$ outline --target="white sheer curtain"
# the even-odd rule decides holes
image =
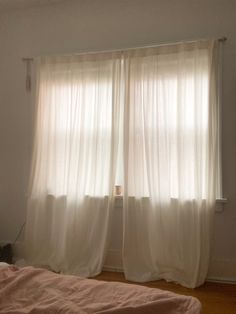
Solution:
[[[46,57],[38,60],[38,85],[36,131],[32,166],[26,230],[26,249],[28,261],[34,265],[49,265],[52,269],[66,273],[92,276],[101,272],[107,244],[110,218],[113,205],[113,189],[115,182],[120,110],[119,101],[121,61],[119,52],[109,54],[94,54],[69,57]]]
[[[212,215],[219,181],[218,180],[217,156],[218,148],[217,136],[218,128],[218,106],[216,94],[215,54],[216,42],[199,42],[194,43],[167,46],[158,48],[129,51],[125,53],[126,100],[124,130],[125,134],[124,163],[124,240],[123,257],[126,279],[143,282],[162,278],[180,283],[188,287],[196,287],[204,282],[208,270]]]
[[[207,273],[209,257],[212,216],[217,190],[219,186],[218,100],[216,95],[217,71],[216,63],[217,41],[202,41],[193,43],[130,50],[121,52],[90,54],[71,57],[49,57],[39,59],[36,130],[28,206],[26,233],[26,247],[28,259],[33,264],[48,265],[53,269],[68,273],[92,276],[101,271],[109,237],[110,218],[113,206],[113,192],[115,184],[123,184],[124,217],[123,222],[124,233],[123,258],[126,278],[135,281],[147,281],[162,278],[180,283],[188,287],[194,287],[203,283]]]

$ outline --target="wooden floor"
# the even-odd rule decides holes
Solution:
[[[176,284],[166,282],[161,280],[161,281],[150,282],[142,285],[147,286],[153,288],[157,288],[170,291],[181,294],[186,295],[190,295],[195,297],[199,299],[202,304],[203,309],[202,314],[236,314],[236,284],[228,284],[207,282],[202,286],[198,288],[194,289],[188,289]],[[123,273],[113,272],[106,272],[104,271],[95,278],[99,280],[110,281],[117,281],[121,282],[132,283],[125,280]]]

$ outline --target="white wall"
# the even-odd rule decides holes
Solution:
[[[24,90],[25,68],[20,58],[45,54],[71,53],[83,50],[99,50],[147,45],[155,43],[174,41],[184,39],[228,37],[224,50],[223,97],[223,174],[224,194],[229,200],[223,213],[215,215],[213,261],[211,266],[210,277],[216,277],[236,280],[236,247],[235,243],[236,231],[236,121],[236,90],[235,86],[236,78],[236,1],[231,0],[94,0],[68,0],[54,5],[4,12],[0,12],[0,145],[1,149],[0,158],[0,240],[13,241],[25,218],[27,181],[29,169],[31,131],[31,112],[33,107],[29,96]],[[121,234],[113,237],[110,256],[107,263],[111,265],[119,254],[121,243]],[[116,232],[121,232],[117,221],[121,221],[118,209],[114,225]]]

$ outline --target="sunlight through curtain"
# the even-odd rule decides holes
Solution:
[[[124,194],[124,248],[123,255],[126,278],[135,281],[148,281],[162,278],[170,281],[174,281],[188,287],[195,287],[203,283],[208,272],[212,216],[219,183],[219,169],[217,169],[217,160],[218,144],[217,140],[218,124],[218,106],[216,94],[215,49],[216,42],[197,42],[197,43],[168,46],[152,49],[129,51],[125,53],[126,93],[125,124],[125,140],[124,161],[125,165]]]
[[[101,272],[109,239],[110,219],[114,205],[114,185],[122,185],[123,195],[123,260],[126,279],[141,282],[163,278],[190,287],[195,287],[203,283],[206,277],[209,263],[211,230],[214,205],[220,185],[219,138],[219,107],[217,95],[217,41],[200,41],[191,43],[175,44],[151,48],[131,49],[127,51],[85,54],[68,57],[46,57],[38,59],[38,87],[36,127],[29,196],[26,232],[26,248],[28,260],[35,265],[49,265],[52,269],[66,273],[92,276]]]
[[[87,55],[71,57],[49,57],[38,59],[38,99],[37,118],[34,150],[31,174],[30,191],[26,231],[26,242],[27,258],[31,263],[39,265],[49,265],[52,269],[68,273],[89,276],[98,274],[102,268],[106,249],[109,230],[111,212],[113,207],[113,189],[115,182],[119,123],[120,55],[115,53],[102,55]]]

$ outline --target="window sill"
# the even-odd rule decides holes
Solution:
[[[226,198],[217,198],[216,201],[216,203],[222,203],[223,204],[228,202],[228,199]]]
[[[224,210],[224,203],[225,205],[228,201],[228,199],[226,198],[217,198],[216,201],[216,205],[215,212],[218,213],[222,213]],[[114,196],[115,198],[115,208],[122,208],[123,206],[123,195],[118,195]]]

